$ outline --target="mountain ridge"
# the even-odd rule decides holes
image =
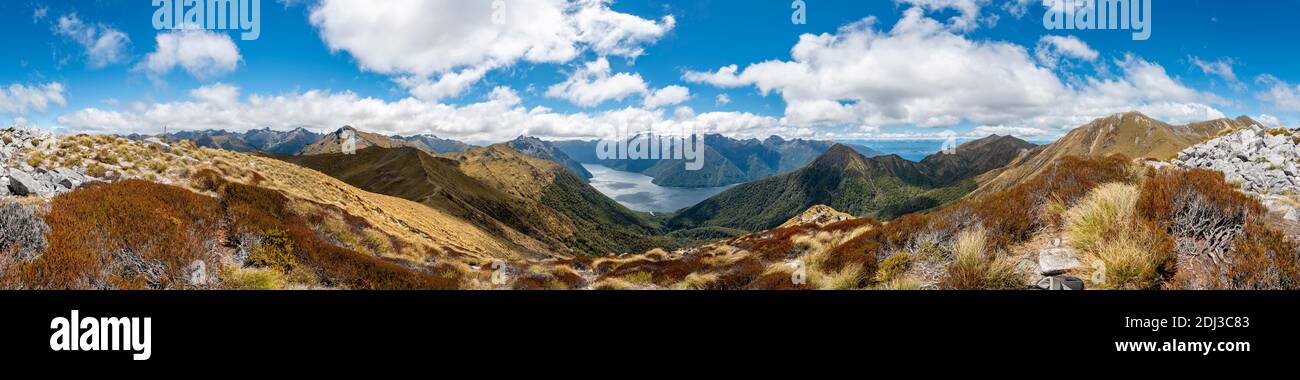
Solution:
[[[600,159],[596,154],[597,140],[576,140],[549,142],[577,161],[584,164],[598,164],[617,170],[644,174],[654,178],[653,183],[660,186],[690,188],[727,186],[769,177],[799,169],[836,144],[830,141],[795,139],[785,139],[775,135],[763,140],[753,139],[735,139],[718,134],[706,134],[704,144],[703,167],[698,170],[687,170],[683,159],[646,159],[634,160]],[[864,155],[875,156],[883,153],[861,145],[850,145]]]
[[[997,160],[1009,160],[1034,145],[1009,136],[992,136],[961,145],[947,159],[944,152],[937,153],[920,162],[913,162],[896,155],[865,157],[847,145],[837,144],[803,168],[792,172],[739,185],[676,214],[668,222],[669,228],[685,230],[704,227],[719,227],[750,231],[773,228],[815,205],[825,205],[855,216],[867,216],[886,220],[912,212],[925,210],[957,200],[975,188],[973,177],[998,164]]]
[[[1069,156],[1095,157],[1119,154],[1131,159],[1152,159],[1166,161],[1173,158],[1183,149],[1199,143],[1224,130],[1259,124],[1245,115],[1234,119],[1223,118],[1180,125],[1172,125],[1158,120],[1136,111],[1131,111],[1098,118],[1071,131],[1053,143],[1040,146],[1016,158],[1001,168],[987,172],[977,179],[981,186],[971,195],[981,195],[1007,189],[1025,181],[1049,167],[1051,163]]]

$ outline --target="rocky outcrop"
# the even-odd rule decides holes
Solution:
[[[1179,167],[1208,169],[1222,172],[1227,182],[1236,186],[1242,191],[1257,197],[1271,210],[1289,219],[1300,219],[1300,211],[1296,211],[1300,200],[1300,131],[1288,129],[1268,129],[1254,125],[1191,147],[1183,151],[1171,163]]]
[[[33,152],[47,152],[53,150],[58,138],[50,132],[33,129],[9,128],[0,131],[0,196],[33,196],[48,197],[70,191],[91,180],[80,168],[34,168],[25,159]]]
[[[782,224],[779,228],[787,227],[806,224],[815,224],[820,226],[845,220],[852,219],[852,215],[838,211],[828,206],[822,205],[815,205],[802,213],[794,217]]]

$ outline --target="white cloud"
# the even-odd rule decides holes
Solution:
[[[1221,104],[1224,99],[1186,87],[1161,66],[1129,54],[1112,62],[1120,73],[1081,77],[1061,74],[1033,59],[1025,47],[1008,42],[972,40],[951,30],[938,21],[925,17],[922,11],[912,7],[890,30],[879,30],[873,17],[842,27],[836,33],[804,34],[791,50],[791,59],[753,63],[743,69],[733,64],[710,72],[685,72],[683,80],[726,88],[754,85],[762,94],[778,93],[787,104],[782,122],[796,127],[845,128],[862,132],[888,126],[952,127],[964,124],[1010,128],[1029,128],[1060,131],[1078,126],[1100,116],[1139,109],[1170,121],[1222,114],[1208,104]],[[1099,54],[1085,44],[1051,39],[1044,42],[1057,52],[1085,59],[1095,59]]]
[[[1045,137],[1055,135],[1058,131],[1050,129],[1039,128],[1019,126],[980,126],[971,130],[971,132],[967,133],[965,137],[980,138],[992,135],[1010,135],[1022,137]]]
[[[725,105],[731,103],[731,99],[729,95],[725,94],[718,94],[716,97],[715,104],[718,105]]]
[[[564,99],[574,104],[585,107],[593,107],[605,102],[613,100],[621,101],[627,97],[636,94],[647,94],[648,86],[639,74],[619,73],[611,75],[611,68],[608,60],[602,57],[586,64],[571,74],[567,80],[552,86],[546,91],[546,96],[559,99]]]
[[[1085,42],[1074,36],[1049,36],[1041,37],[1035,48],[1035,55],[1041,64],[1050,67],[1054,67],[1064,58],[1077,59],[1087,61],[1094,61],[1099,57],[1099,53],[1088,46]]]
[[[670,105],[675,105],[686,101],[691,97],[689,89],[685,87],[676,85],[671,85],[666,87],[656,90],[645,98],[644,105],[647,108],[652,109]]]
[[[45,84],[35,85],[13,84],[6,87],[0,87],[0,113],[5,113],[21,115],[31,112],[44,112],[52,105],[66,106],[65,88],[63,84],[58,82],[52,82]]]
[[[240,92],[239,88],[234,86],[222,83],[216,83],[191,90],[190,95],[196,99],[206,102],[224,106],[229,106],[234,104],[238,101]]]
[[[87,65],[93,68],[101,68],[113,64],[124,62],[128,57],[127,49],[130,43],[129,37],[119,30],[101,24],[88,24],[80,19],[76,14],[69,14],[61,17],[56,21],[54,30],[56,34],[71,40],[82,46],[88,59]],[[44,8],[38,8],[34,16],[34,21],[45,16]]]
[[[773,134],[795,137],[811,137],[816,131],[781,126],[778,118],[735,112],[716,112],[696,114],[687,107],[678,107],[674,110],[636,108],[632,107],[592,113],[558,113],[544,107],[526,107],[513,89],[497,86],[484,101],[457,106],[423,101],[412,97],[391,101],[359,96],[351,92],[310,91],[270,96],[254,94],[239,98],[239,89],[217,83],[191,90],[192,100],[148,104],[136,103],[121,110],[88,108],[56,117],[58,124],[67,130],[106,133],[156,133],[166,124],[173,130],[225,129],[236,132],[265,127],[288,130],[302,125],[319,132],[332,131],[344,125],[352,125],[360,129],[379,133],[404,135],[429,133],[477,144],[501,142],[525,134],[551,139],[600,138],[620,130],[641,131],[651,128],[661,133],[693,130],[703,133],[722,133],[738,137],[764,137]]]
[[[1236,61],[1231,58],[1225,57],[1212,61],[1207,61],[1195,56],[1190,56],[1189,60],[1192,65],[1207,75],[1214,75],[1224,80],[1233,90],[1242,91],[1246,90],[1246,85],[1239,81],[1233,67]]]
[[[32,20],[34,24],[39,22],[39,21],[44,19],[48,15],[49,7],[42,5],[36,7],[33,11]]]
[[[623,13],[612,11],[608,5],[613,0],[584,0],[579,2],[579,10],[573,14],[571,21],[577,32],[578,40],[585,43],[600,55],[613,55],[634,58],[644,54],[643,45],[654,43],[675,26],[676,20],[672,15],[665,16],[658,22]]]
[[[1256,82],[1269,88],[1256,94],[1256,98],[1278,111],[1287,112],[1300,112],[1300,85],[1294,85],[1281,80],[1271,75],[1265,74],[1257,77]]]
[[[242,59],[239,50],[228,34],[196,29],[189,29],[159,33],[156,37],[156,50],[151,53],[136,68],[145,71],[155,78],[160,77],[179,67],[194,77],[201,79],[208,79],[224,75],[235,70]]]
[[[1041,0],[1008,0],[1003,4],[1002,8],[1017,19],[1023,18],[1029,11],[1031,4],[1037,2],[1041,4]]]
[[[1215,75],[1227,80],[1236,82],[1238,80],[1233,68],[1234,60],[1226,57],[1213,61],[1207,61],[1195,56],[1188,57],[1193,65],[1203,72],[1210,75]]]
[[[716,72],[702,72],[688,71],[683,76],[683,80],[694,83],[704,83],[712,85],[716,87],[729,88],[746,86],[753,83],[749,81],[741,78],[737,75],[739,69],[737,65],[733,64],[719,68]]]
[[[448,1],[396,0],[376,1],[322,0],[311,8],[310,22],[320,30],[321,37],[330,49],[349,53],[362,69],[399,77],[398,82],[418,96],[429,100],[459,95],[491,70],[512,66],[518,62],[541,63],[566,63],[588,50],[600,56],[619,56],[632,59],[644,54],[643,45],[655,42],[675,26],[675,19],[668,15],[658,22],[611,10],[609,0],[540,0],[503,2],[503,8],[494,10],[492,1],[452,2]]]
[[[989,0],[895,0],[901,3],[907,3],[929,12],[936,12],[950,9],[958,12],[958,15],[950,18],[948,23],[949,27],[957,31],[969,31],[977,28],[980,24],[981,8],[985,5],[989,3]],[[996,17],[995,15],[985,19],[985,23],[996,23]]]
[[[1253,118],[1253,119],[1268,127],[1276,127],[1283,126],[1283,122],[1278,118],[1272,115],[1268,114],[1261,114]]]
[[[428,101],[435,101],[456,96],[462,93],[486,74],[487,70],[483,68],[468,68],[457,72],[450,72],[441,76],[436,80],[432,80],[427,77],[419,76],[406,76],[395,78],[394,81],[407,90],[415,97]]]

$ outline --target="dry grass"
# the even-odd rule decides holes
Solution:
[[[1125,226],[1132,221],[1136,210],[1136,204],[1139,194],[1137,186],[1120,183],[1111,183],[1099,187],[1090,193],[1074,207],[1065,212],[1063,216],[1065,220],[1064,227],[1071,245],[1077,249],[1090,250],[1112,238],[1117,226]]]
[[[989,252],[988,232],[980,227],[961,232],[958,236],[953,249],[954,259],[949,266],[946,276],[940,281],[939,288],[959,290],[980,290],[1023,289],[1026,284],[1024,275],[1018,272],[1015,260]]]
[[[1082,272],[1094,288],[1107,289],[1139,290],[1160,288],[1175,264],[1172,240],[1155,225],[1144,220],[1131,220],[1118,223],[1110,239],[1084,252],[1081,261],[1083,265]]]
[[[236,268],[223,277],[223,283],[227,289],[236,290],[279,290],[285,287],[286,282],[282,273],[276,270],[265,268]]]
[[[711,290],[716,289],[720,278],[717,274],[705,273],[691,273],[684,279],[672,287],[673,289],[686,290]]]

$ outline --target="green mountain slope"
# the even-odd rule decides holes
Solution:
[[[993,136],[961,145],[954,154],[936,154],[919,163],[906,160],[894,155],[867,158],[848,146],[837,145],[805,167],[793,172],[740,185],[680,212],[667,222],[671,229],[686,230],[704,227],[718,227],[750,231],[775,227],[810,207],[820,204],[855,215],[887,220],[909,213],[933,208],[956,200],[977,187],[974,176],[1005,164],[1033,145],[1013,137]]]

